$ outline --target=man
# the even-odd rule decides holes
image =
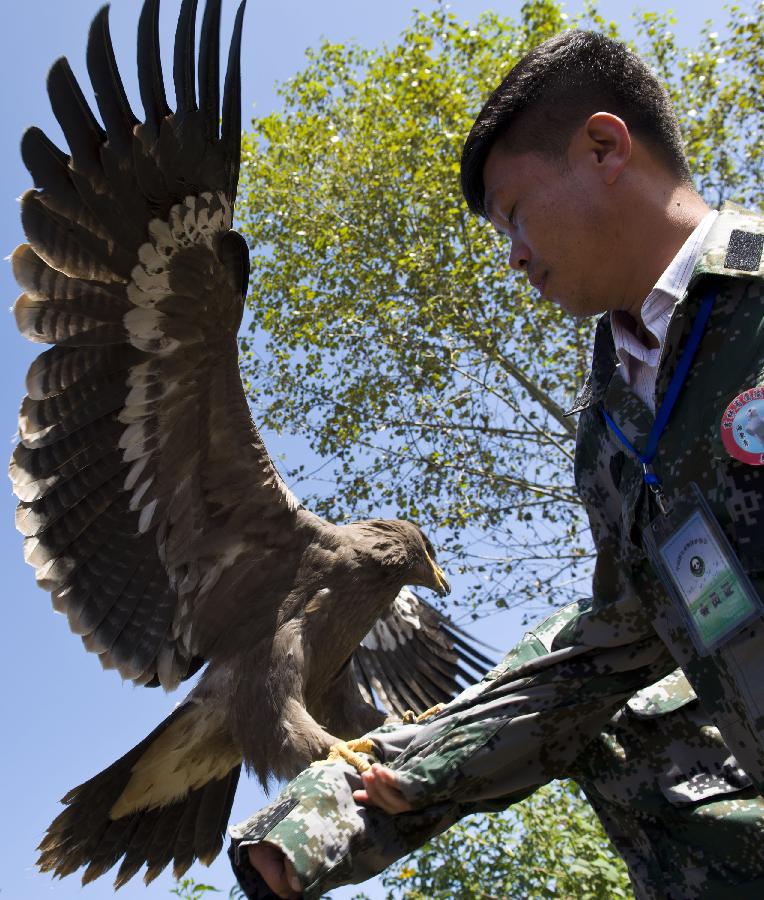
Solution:
[[[466,142],[462,159],[462,187],[469,206],[511,239],[511,262],[544,296],[575,316],[604,313],[598,324],[591,374],[572,412],[580,412],[575,469],[577,488],[588,510],[597,552],[591,601],[556,622],[541,653],[511,656],[491,677],[466,692],[431,721],[373,733],[377,765],[361,779],[343,766],[318,767],[298,777],[272,808],[234,830],[234,855],[244,884],[252,873],[247,860],[268,877],[280,896],[312,897],[336,884],[368,877],[470,811],[504,808],[555,776],[578,776],[628,863],[639,897],[762,896],[764,864],[760,838],[764,769],[764,630],[761,617],[764,578],[763,454],[753,453],[739,420],[764,396],[764,220],[735,207],[714,213],[694,191],[669,98],[648,68],[622,45],[592,33],[568,32],[540,45],[513,69],[483,107]],[[652,703],[678,664],[699,700],[669,708],[659,728],[635,723],[633,703]],[[610,758],[596,749],[612,737],[623,754]],[[701,559],[685,584],[682,568],[697,556]],[[682,674],[669,682],[691,695]]]

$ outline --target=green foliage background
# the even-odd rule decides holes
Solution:
[[[388,869],[382,876],[390,900],[520,900],[557,897],[581,900],[614,900],[633,896],[625,866],[604,834],[596,816],[573,782],[560,782],[545,786],[505,814],[469,817],[421,849],[415,856]]]
[[[323,461],[317,474],[295,469],[287,474],[312,508],[336,520],[386,513],[413,519],[436,535],[447,570],[462,573],[463,602],[478,612],[523,604],[532,611],[587,593],[591,557],[587,526],[571,480],[575,423],[564,416],[587,370],[592,323],[563,316],[510,270],[506,240],[467,212],[458,185],[460,147],[478,109],[501,75],[531,47],[561,30],[579,25],[618,36],[619,28],[589,5],[573,16],[552,0],[525,2],[516,20],[486,11],[474,25],[460,23],[443,5],[417,14],[396,45],[371,49],[327,43],[308,53],[306,68],[282,87],[283,110],[256,120],[245,139],[240,217],[252,250],[251,333],[242,340],[243,362],[257,419],[270,428],[300,434]],[[725,24],[705,24],[695,48],[678,47],[669,17],[639,13],[635,47],[667,83],[687,139],[687,152],[701,192],[713,206],[729,198],[754,206],[762,202],[762,67],[764,35],[761,4],[729,8]]]

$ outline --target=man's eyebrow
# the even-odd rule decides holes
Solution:
[[[509,232],[508,228],[500,226],[497,222],[496,210],[494,206],[489,208],[486,204],[486,218],[495,233],[503,237],[509,237]],[[499,214],[499,220],[506,220],[509,224],[509,219],[502,214]]]
[[[495,214],[495,210],[494,208],[496,193],[494,192],[487,192],[484,197],[484,206],[487,218],[492,221]]]
[[[493,191],[486,194],[484,198],[484,206],[488,220],[493,224],[495,220],[504,221],[508,224],[512,225],[512,216],[517,205],[516,201],[513,201],[509,212],[505,212],[506,204],[499,203],[500,197],[499,192]],[[500,234],[506,234],[507,232],[493,225]]]
[[[498,220],[506,218],[501,212],[496,203],[496,193],[494,192],[485,196],[484,205],[486,217],[497,233],[504,235],[506,233],[494,223]]]

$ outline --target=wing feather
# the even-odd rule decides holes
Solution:
[[[146,143],[152,142],[158,135],[161,122],[171,112],[167,102],[162,71],[159,36],[159,0],[148,0],[142,7],[138,29],[138,75],[140,96],[144,108],[145,122],[142,127],[149,138]]]
[[[51,208],[65,216],[70,220],[85,227],[91,231],[96,232],[100,229],[99,223],[84,203],[76,188],[72,179],[72,171],[69,166],[70,158],[62,151],[37,127],[30,127],[23,135],[21,145],[22,160],[32,176],[35,186],[40,190],[40,195]]]
[[[63,131],[71,156],[71,162],[73,169],[91,178],[99,185],[103,185],[104,179],[100,164],[100,149],[106,138],[106,133],[95,117],[66,59],[62,58],[54,63],[48,75],[47,84],[49,98],[53,112]]]
[[[35,252],[53,269],[65,272],[70,276],[107,283],[116,282],[126,282],[129,276],[129,256],[126,252],[76,221],[68,218],[46,202],[43,196],[31,191],[22,197],[21,208],[22,227]]]
[[[407,710],[420,713],[437,704],[450,701],[465,687],[480,678],[495,663],[476,647],[476,642],[428,603],[405,588],[389,608],[379,619],[364,639],[353,658],[354,669],[360,691],[368,702],[373,702],[372,691],[381,705],[400,716]]]
[[[145,588],[151,580],[152,568],[150,561],[138,558],[133,560],[133,564],[119,594],[113,598],[107,614],[95,628],[83,636],[83,643],[89,651],[102,655],[111,653],[117,640],[127,626],[132,623],[141,631],[141,625],[145,625],[136,614]]]
[[[198,75],[200,98],[199,106],[202,117],[205,136],[208,141],[216,141],[219,137],[220,84],[219,79],[219,49],[221,6],[221,0],[208,0],[205,8],[201,30]]]
[[[222,111],[221,136],[226,161],[224,168],[228,173],[228,179],[225,188],[227,195],[234,195],[238,179],[240,160],[241,106],[241,88],[240,65],[243,19],[247,0],[242,0],[236,14],[229,53],[225,83]]]
[[[125,158],[132,153],[133,129],[138,124],[138,120],[130,106],[117,66],[109,29],[109,7],[104,5],[95,17],[92,23],[89,35],[86,58],[88,71],[93,84],[97,86],[96,101],[104,124],[109,146]]]
[[[194,62],[195,58],[195,25],[198,0],[183,0],[177,26],[174,53],[173,73],[178,114],[188,113],[196,109],[195,72]]]
[[[359,649],[354,656],[354,666],[356,670],[361,669],[368,677],[376,697],[381,705],[389,712],[402,718],[409,708],[405,701],[394,689],[386,675],[382,670],[379,655],[372,652],[367,652],[364,647]]]
[[[127,678],[172,687],[213,652],[225,653],[274,627],[276,608],[305,544],[323,524],[300,506],[282,482],[251,419],[239,374],[237,338],[249,272],[246,242],[231,229],[239,166],[240,55],[244,2],[236,14],[223,93],[221,130],[219,54],[221,0],[206,0],[197,65],[195,42],[196,0],[182,1],[176,35],[173,69],[178,109],[169,110],[162,76],[158,32],[158,0],[144,0],[138,27],[139,86],[146,119],[141,123],[131,108],[115,58],[106,6],[95,16],[88,38],[87,65],[102,123],[95,117],[65,58],[54,63],[48,78],[49,98],[70,150],[68,156],[35,127],[26,132],[21,151],[36,186],[22,198],[22,221],[29,243],[15,250],[12,267],[23,292],[14,309],[19,330],[30,340],[54,344],[30,367],[19,423],[20,441],[9,470],[20,501],[16,523],[25,536],[25,556],[86,647]],[[180,865],[185,861],[183,826],[179,826]]]

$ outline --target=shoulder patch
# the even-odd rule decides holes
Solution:
[[[731,232],[724,264],[725,268],[743,271],[755,271],[759,269],[764,248],[764,234],[758,234],[734,228]]]
[[[729,455],[741,462],[756,466],[764,465],[764,386],[755,386],[741,393],[732,400],[724,411],[720,424],[721,439]]]
[[[692,274],[690,289],[698,277],[708,275],[721,275],[727,277],[764,280],[764,268],[762,268],[762,256],[764,252],[764,216],[731,203],[726,203],[713,222],[704,242],[698,259]]]

